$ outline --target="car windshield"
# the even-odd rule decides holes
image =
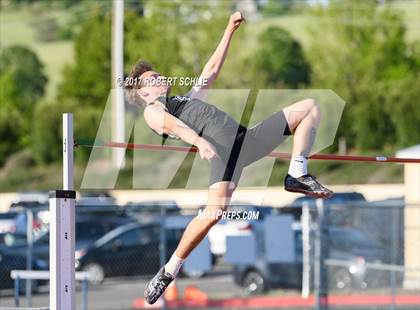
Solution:
[[[327,199],[325,199],[325,203],[329,205],[336,204],[341,204],[347,202],[354,201],[352,202],[359,201],[364,201],[366,200],[362,194],[356,192],[352,192],[346,193],[342,192],[344,193],[338,193],[334,194],[331,198]],[[311,208],[312,207],[315,206],[315,199],[310,197],[299,197],[292,202],[291,206],[294,207],[301,207],[305,201],[306,202],[307,202]]]
[[[105,227],[99,223],[87,222],[81,223],[76,223],[76,238],[79,239],[96,239],[102,236],[106,233]]]
[[[340,248],[371,248],[376,247],[375,243],[365,234],[360,231],[347,229],[342,230],[336,229],[331,229],[329,234],[331,243],[333,247]]]
[[[0,213],[0,220],[7,219],[13,219],[20,213],[12,212],[8,212],[6,213]]]
[[[154,213],[160,213],[163,207],[167,214],[169,213],[173,214],[174,213],[179,213],[180,209],[178,205],[174,202],[171,201],[167,202],[163,202],[165,201],[160,202],[156,201],[158,202],[149,202],[133,203],[129,203],[125,206],[131,211],[137,212]]]
[[[114,238],[122,233],[122,231],[120,228],[116,228],[116,229],[110,231],[104,235],[94,242],[95,245],[98,246],[98,247],[103,245],[109,241],[109,240],[114,239]]]
[[[87,240],[94,240],[98,239],[103,236],[108,232],[119,225],[116,223],[99,223],[87,221],[88,222],[76,222],[76,241]],[[49,243],[49,231],[43,232],[34,239],[34,243],[35,242],[39,244],[44,243]]]

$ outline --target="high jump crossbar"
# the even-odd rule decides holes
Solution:
[[[134,149],[154,151],[165,151],[186,152],[190,153],[193,152],[198,152],[198,150],[195,146],[189,147],[164,145],[144,144],[113,142],[114,141],[106,142],[97,139],[93,144],[90,140],[81,139],[79,140],[75,140],[74,147],[102,147],[119,148]],[[403,158],[383,156],[372,156],[350,155],[322,154],[309,155],[309,159],[316,160],[345,161],[365,162],[394,163],[420,163],[420,158]],[[269,157],[279,159],[291,159],[291,153],[276,152],[274,151],[266,156]]]

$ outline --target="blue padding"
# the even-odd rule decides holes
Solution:
[[[190,216],[176,215],[174,216],[166,216],[165,221],[165,226],[169,229],[184,229],[192,219],[194,217]]]
[[[211,260],[210,243],[207,236],[191,253],[186,260],[183,267],[187,272],[202,271],[206,272],[211,270],[212,266]]]
[[[266,217],[264,222],[265,238],[265,247],[266,259],[268,263],[284,263],[291,262],[295,261],[294,238],[292,227],[293,219],[292,215],[282,215],[280,216],[270,216]]]
[[[188,272],[201,271],[207,272],[211,270],[212,266],[211,257],[210,247],[210,243],[207,237],[190,253],[183,266],[184,270]],[[176,216],[167,216],[165,219],[165,226],[169,229],[185,229],[188,224],[192,219],[194,217],[190,216],[174,215]]]
[[[255,263],[256,259],[256,240],[254,234],[244,236],[227,236],[226,241],[226,246],[225,261],[232,264],[251,264]]]

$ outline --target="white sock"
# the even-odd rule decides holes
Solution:
[[[167,272],[173,276],[176,277],[181,267],[185,260],[176,256],[174,252],[170,259],[165,266],[165,272]]]
[[[297,178],[306,174],[307,174],[307,158],[303,156],[293,156],[291,159],[289,168],[288,172],[292,177]]]

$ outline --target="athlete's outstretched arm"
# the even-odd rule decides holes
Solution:
[[[201,74],[199,83],[194,86],[190,93],[190,97],[201,97],[203,90],[210,88],[210,87],[217,77],[224,63],[230,44],[233,34],[239,27],[241,23],[245,20],[240,12],[236,12],[231,15],[227,26],[224,32],[223,36],[216,49],[206,64]]]
[[[202,159],[207,159],[209,160],[218,157],[215,147],[210,142],[199,136],[196,132],[183,122],[165,111],[162,106],[154,105],[146,106],[144,113],[145,120],[148,126],[160,134],[170,134],[178,137],[189,144],[194,145],[198,148],[199,154]]]

